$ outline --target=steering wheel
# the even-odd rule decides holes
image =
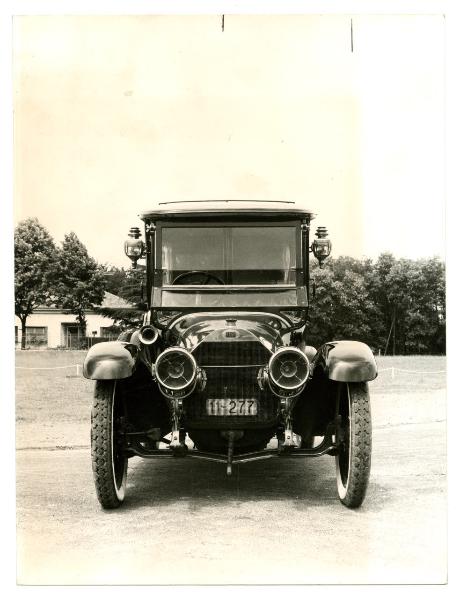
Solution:
[[[221,285],[225,285],[224,281],[218,276],[211,273],[207,271],[197,270],[192,270],[180,274],[173,279],[172,285],[178,284],[180,282],[185,278],[190,277],[200,279],[197,281],[193,281],[187,284],[191,285],[193,284],[200,285],[207,285],[212,279],[216,282]]]

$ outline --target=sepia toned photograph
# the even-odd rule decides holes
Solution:
[[[53,585],[445,584],[447,580],[445,205],[444,188],[445,18],[440,14],[247,14],[41,15],[15,15],[12,20],[16,478],[17,583],[22,586]]]

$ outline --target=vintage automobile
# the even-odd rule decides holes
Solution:
[[[368,382],[377,376],[377,365],[369,347],[358,341],[328,341],[317,350],[309,344],[308,312],[310,300],[309,253],[313,253],[321,266],[332,250],[325,227],[318,227],[314,241],[310,241],[310,224],[315,214],[292,201],[167,201],[142,214],[145,242],[138,227],[132,227],[124,249],[134,266],[145,256],[148,302],[142,307],[143,325],[123,332],[116,341],[94,344],[84,360],[83,376],[96,381],[91,424],[92,462],[97,498],[104,509],[116,508],[125,500],[127,464],[130,457],[181,459],[196,458],[224,463],[231,476],[233,465],[268,458],[302,459],[328,454],[335,457],[338,496],[343,504],[353,509],[360,506],[365,496],[371,466],[371,424]]]

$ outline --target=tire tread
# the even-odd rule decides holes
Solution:
[[[350,444],[351,460],[348,485],[345,497],[341,499],[342,503],[351,508],[356,508],[361,506],[366,494],[370,475],[371,463],[372,441],[372,429],[368,385],[367,383],[348,383],[351,403],[351,412],[354,416]]]
[[[92,467],[96,491],[98,499],[102,507],[108,509],[117,508],[122,503],[117,496],[114,488],[111,459],[112,452],[111,443],[111,407],[113,388],[113,381],[97,381],[95,389],[91,414],[91,449]]]

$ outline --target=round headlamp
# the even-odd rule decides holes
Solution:
[[[268,372],[270,380],[280,391],[294,392],[302,389],[308,379],[310,367],[309,361],[306,355],[300,349],[293,347],[287,347],[278,349],[271,357],[268,366]]]
[[[167,349],[158,356],[155,365],[155,375],[160,387],[165,389],[169,395],[177,394],[182,396],[192,392],[195,386],[197,377],[197,366],[194,357],[185,349],[177,347]]]

